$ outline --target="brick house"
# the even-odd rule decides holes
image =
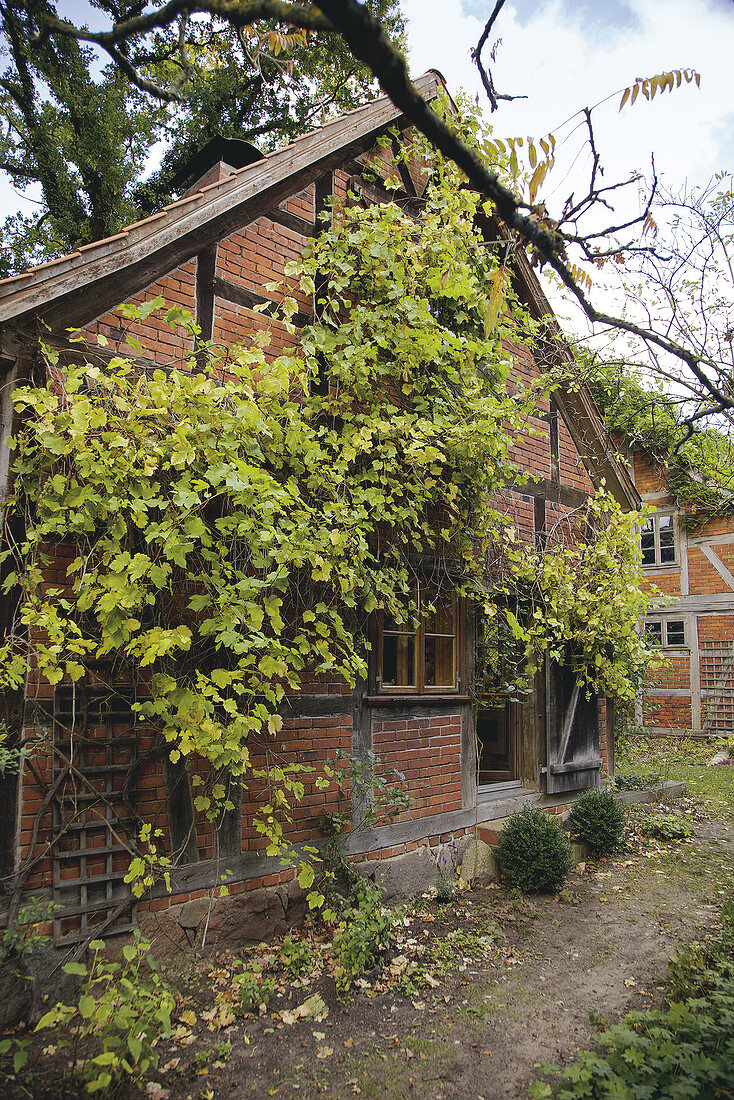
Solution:
[[[392,127],[409,140],[400,112],[382,97],[264,157],[243,141],[212,142],[182,176],[186,196],[121,233],[0,283],[0,356],[5,379],[3,413],[5,431],[12,422],[12,384],[31,375],[39,323],[61,349],[70,325],[93,337],[101,333],[114,345],[123,335],[114,308],[122,301],[143,301],[159,295],[192,311],[201,329],[201,340],[244,341],[268,322],[274,355],[287,346],[287,332],[253,308],[268,301],[268,287],[317,231],[317,218],[328,197],[356,191],[372,203],[393,198],[383,184],[392,164],[389,145],[376,150],[385,163],[384,177],[364,169],[379,137]],[[611,764],[606,700],[580,698],[564,668],[548,667],[521,703],[495,699],[476,708],[471,690],[474,638],[470,611],[455,600],[439,625],[409,631],[375,620],[368,678],[353,691],[343,683],[316,680],[289,698],[275,748],[280,760],[322,759],[339,748],[359,753],[370,749],[403,772],[415,806],[396,825],[353,834],[349,850],[356,860],[430,859],[430,850],[534,801],[560,814],[577,791],[596,784]],[[207,895],[227,869],[232,906],[284,885],[291,877],[252,828],[249,794],[219,828],[194,823],[186,771],[155,751],[154,730],[134,728],[131,711],[89,683],[77,698],[77,719],[86,723],[76,740],[77,768],[89,777],[83,801],[65,802],[64,750],[70,753],[71,689],[40,682],[19,701],[16,719],[24,737],[46,728],[48,747],[18,779],[6,777],[0,807],[0,855],[4,871],[29,891],[47,890],[59,906],[53,929],[60,943],[127,928],[142,908],[159,910]],[[525,539],[542,540],[550,526],[583,505],[601,480],[624,507],[636,508],[638,497],[624,466],[615,459],[589,391],[579,385],[558,389],[516,451],[532,481],[506,491],[504,504]],[[184,854],[173,874],[173,894],[158,891],[136,907],[122,881],[127,864],[124,831],[137,817],[162,825],[167,843]],[[196,346],[152,317],[134,328],[147,356],[162,365],[196,352]],[[312,785],[299,805],[289,839],[295,843],[318,840],[325,796]],[[530,266],[520,254],[515,259],[516,290],[532,316],[546,319],[551,309]],[[400,164],[403,204],[420,203],[421,166]],[[421,655],[417,676],[400,668],[401,633]],[[444,88],[441,76],[431,71],[416,81],[424,96],[431,98]],[[541,370],[525,348],[516,350],[516,369],[528,379]],[[551,330],[547,354],[561,363],[569,360],[560,333]],[[442,655],[429,679],[425,671],[428,648]],[[55,580],[66,577],[62,547]],[[8,455],[4,448],[2,472],[7,479]]]
[[[648,732],[661,735],[682,734],[731,736],[734,731],[734,522],[730,514],[708,515],[699,508],[694,512],[679,501],[667,481],[663,468],[643,448],[635,448],[631,455],[635,482],[643,501],[653,510],[641,526],[642,564],[645,576],[669,598],[665,606],[648,614],[644,626],[649,639],[660,648],[668,666],[654,673],[654,681],[645,687],[639,716]]]

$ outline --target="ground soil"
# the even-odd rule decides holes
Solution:
[[[205,1019],[212,1002],[211,989],[228,985],[230,958],[221,952],[207,960],[184,955],[168,964],[197,1023],[180,1027],[178,1041],[163,1046],[159,1071],[145,1089],[161,1099],[355,1097],[500,1100],[522,1097],[545,1061],[564,1065],[593,1043],[599,1027],[616,1021],[630,1008],[660,1004],[667,963],[680,944],[714,928],[724,887],[734,879],[734,818],[712,819],[701,812],[693,814],[694,837],[674,845],[648,841],[615,859],[590,863],[574,872],[560,895],[523,897],[496,885],[463,893],[448,905],[421,898],[382,972],[368,975],[364,987],[339,1000],[327,969],[313,982],[295,986],[283,980],[265,1015],[232,1021],[225,1013]],[[325,1018],[283,1022],[279,1014],[293,1009],[317,991],[329,1007]],[[32,1096],[52,1096],[49,1078],[40,1072]]]

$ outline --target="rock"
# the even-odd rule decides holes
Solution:
[[[209,911],[211,902],[209,898],[198,898],[182,904],[180,908],[180,912],[178,916],[178,922],[181,927],[185,929],[197,929],[201,923],[205,920]]]
[[[9,957],[5,959],[0,967],[0,1032],[3,1032],[21,1021],[30,1018],[33,1006],[33,994],[32,979],[22,959]]]
[[[571,841],[571,859],[573,864],[576,865],[583,863],[588,859],[589,851],[588,845],[586,843],[577,841]]]
[[[461,865],[461,879],[470,884],[484,884],[498,880],[500,876],[497,861],[492,847],[477,837],[476,841],[470,841],[464,853]]]
[[[235,948],[268,941],[287,932],[286,911],[277,890],[261,889],[217,901],[211,915],[208,935],[210,941],[216,940]]]
[[[386,899],[404,898],[423,893],[430,887],[435,885],[437,874],[436,862],[428,847],[423,846],[402,855],[379,861],[369,861],[361,866],[361,870],[379,885]]]
[[[277,889],[285,913],[285,917],[288,928],[298,927],[303,924],[306,915],[308,911],[307,895],[308,891],[300,887],[296,879]]]
[[[718,753],[709,761],[707,766],[734,766],[734,758],[725,750]]]

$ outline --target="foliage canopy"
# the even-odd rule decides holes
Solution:
[[[371,73],[351,54],[339,36],[282,31],[274,22],[237,30],[225,20],[186,22],[187,54],[181,54],[178,28],[162,27],[121,49],[122,64],[102,61],[98,50],[68,37],[38,38],[46,20],[65,16],[63,0],[2,0],[0,7],[0,115],[4,123],[0,144],[0,168],[20,191],[41,192],[38,213],[9,215],[4,221],[0,276],[11,274],[112,234],[175,197],[176,170],[217,134],[254,141],[268,148],[287,142],[320,122],[325,113],[347,111],[374,94]],[[138,14],[141,6],[128,0],[94,0],[95,16],[110,26]],[[370,0],[369,6],[399,40],[404,26],[395,0]],[[167,94],[167,102],[130,79],[137,68]],[[151,170],[150,163],[162,145],[166,148],[159,166]]]

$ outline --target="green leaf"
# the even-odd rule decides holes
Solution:
[[[77,962],[71,962],[64,964],[62,968],[67,974],[77,976],[85,976],[87,973],[87,968],[84,964]]]

